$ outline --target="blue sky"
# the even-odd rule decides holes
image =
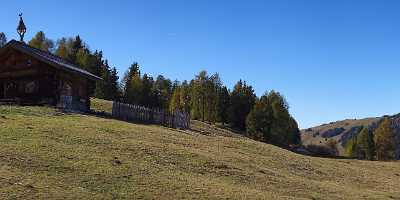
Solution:
[[[155,75],[162,74],[172,79],[190,79],[203,68],[211,73],[219,72],[225,84],[231,88],[238,79],[243,79],[253,86],[258,96],[271,89],[277,90],[285,95],[290,105],[290,111],[299,123],[300,127],[304,128],[327,122],[350,118],[359,118],[400,113],[400,2],[387,0],[378,1],[356,0],[278,0],[274,1],[260,0],[237,1],[233,0],[188,0],[97,1],[70,0],[66,1],[22,1],[14,0],[2,2],[0,17],[0,31],[5,32],[9,39],[17,38],[16,29],[19,12],[23,12],[25,22],[28,28],[27,38],[31,38],[37,31],[43,30],[49,38],[55,39],[65,36],[73,36],[78,34],[90,45],[91,49],[102,49],[110,64],[118,68],[121,76],[133,61],[139,61],[142,71]]]

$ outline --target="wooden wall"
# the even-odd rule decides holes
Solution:
[[[22,53],[13,49],[10,49],[0,55],[0,85],[3,89],[0,89],[0,98],[4,98],[4,86],[8,82],[18,82],[22,84],[26,81],[34,80],[38,83],[39,89],[36,95],[40,97],[40,101],[46,101],[52,105],[59,105],[62,96],[71,96],[74,108],[81,108],[86,107],[85,111],[89,108],[90,104],[89,92],[88,91],[89,82],[86,78],[74,73],[58,69],[28,55]],[[71,88],[69,93],[65,93],[64,86],[67,83]]]

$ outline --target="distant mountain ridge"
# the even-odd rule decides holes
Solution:
[[[380,117],[376,117],[360,119],[348,119],[340,121],[333,122],[310,128],[301,130],[301,138],[304,145],[308,145],[312,144],[317,145],[324,145],[331,139],[337,140],[337,145],[339,152],[339,156],[345,156],[344,150],[344,146],[348,140],[359,133],[360,129],[364,127],[368,127],[370,131],[374,131],[378,126],[381,121],[384,117],[388,117],[392,122],[392,127],[396,136],[397,141],[400,141],[400,113],[393,116],[385,115]],[[400,143],[398,142],[396,154],[396,158],[400,160]]]

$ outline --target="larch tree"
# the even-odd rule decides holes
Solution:
[[[190,103],[191,95],[190,97],[191,91],[191,90],[190,86],[186,80],[184,81],[183,81],[180,87],[180,106],[184,112],[190,113]]]
[[[39,31],[29,42],[28,44],[33,47],[39,49],[43,50],[44,51],[50,52],[53,50],[54,46],[54,42],[46,37],[44,32],[43,31]]]
[[[176,111],[177,110],[181,110],[181,101],[180,103],[181,97],[180,98],[181,92],[181,87],[177,86],[175,87],[174,88],[173,92],[170,102],[169,111],[172,112]]]
[[[133,63],[125,74],[124,79],[123,77],[124,93],[124,100],[126,103],[135,104],[139,104],[141,96],[140,97],[141,91],[141,79],[140,74],[139,65],[137,62]]]
[[[199,120],[204,121],[206,120],[207,102],[207,82],[209,81],[209,77],[206,71],[201,71],[195,78],[192,82],[192,96],[191,100],[192,110],[192,115],[194,119],[201,119]]]
[[[395,136],[393,130],[391,126],[391,121],[390,119],[386,117],[380,123],[378,127],[375,131],[374,134],[374,140],[377,160],[390,160],[395,158],[395,147],[396,145],[395,140]]]
[[[373,135],[371,131],[366,127],[363,127],[359,134],[357,136],[357,140],[356,144],[357,148],[357,152],[356,153],[358,158],[363,159],[373,160],[373,159],[375,155],[375,148]]]

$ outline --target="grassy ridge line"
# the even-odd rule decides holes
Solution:
[[[0,107],[0,199],[43,199],[54,198],[77,199],[100,199],[104,198],[133,199],[294,199],[400,199],[400,167],[398,162],[386,163],[350,160],[335,160],[302,156],[281,149],[244,138],[213,136],[207,136],[193,132],[185,132],[154,126],[139,125],[113,120],[75,114],[63,114],[49,108],[29,107]]]

